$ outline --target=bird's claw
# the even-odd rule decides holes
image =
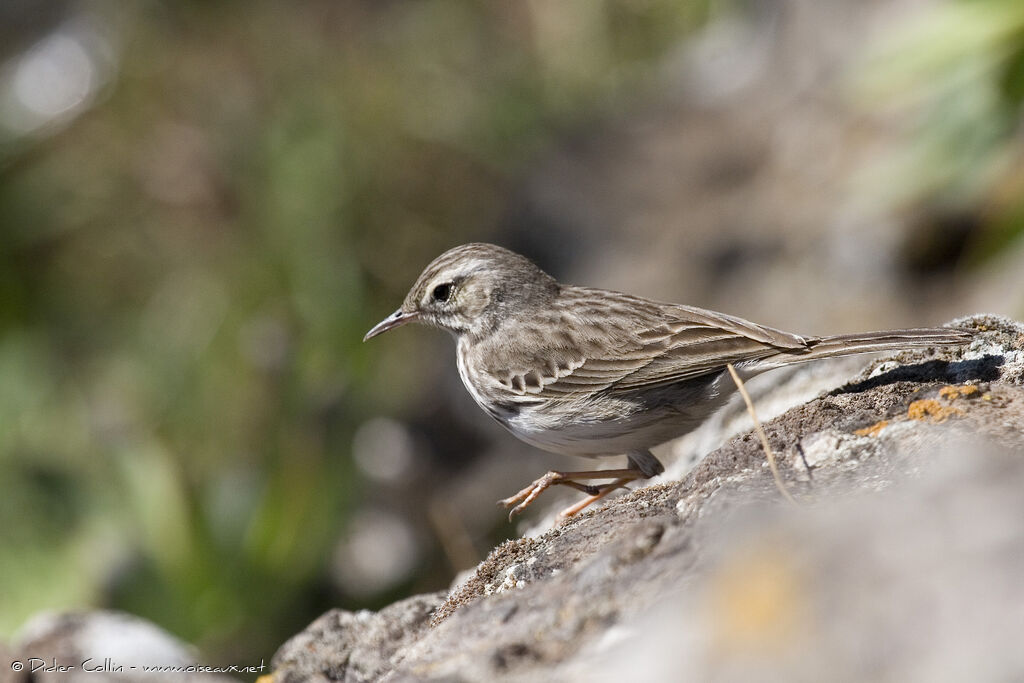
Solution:
[[[565,473],[550,471],[514,495],[497,502],[506,509],[511,508],[509,514],[509,520],[522,513],[542,493],[553,485],[558,484],[568,485],[590,496],[598,496],[602,489],[598,486],[582,484],[567,478]]]

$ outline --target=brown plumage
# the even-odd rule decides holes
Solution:
[[[825,337],[804,337],[724,314],[679,304],[663,303],[617,292],[561,284],[524,257],[494,245],[475,243],[450,249],[425,268],[399,309],[367,333],[365,340],[412,320],[449,330],[456,336],[458,368],[464,385],[479,405],[520,439],[551,452],[583,456],[628,455],[627,469],[568,473],[551,472],[502,503],[519,513],[551,484],[569,485],[592,495],[566,513],[571,514],[630,480],[654,476],[664,469],[648,449],[692,430],[725,403],[734,388],[725,371],[730,362],[746,377],[786,365],[851,354],[966,343],[971,334],[953,329],[911,329]],[[576,479],[615,479],[600,487],[581,484]]]

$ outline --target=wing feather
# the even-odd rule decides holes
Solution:
[[[567,287],[557,302],[558,308],[536,322],[541,327],[556,326],[560,333],[522,335],[515,340],[534,348],[517,348],[515,353],[502,354],[504,361],[491,357],[486,362],[488,374],[513,392],[513,400],[572,399],[594,392],[623,393],[688,380],[721,370],[727,362],[737,363],[764,358],[783,351],[806,349],[812,340],[734,317],[694,307],[659,303],[616,292]]]

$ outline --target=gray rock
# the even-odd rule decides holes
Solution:
[[[192,648],[148,621],[131,615],[112,611],[42,613],[32,618],[21,630],[12,651],[3,653],[3,675],[10,673],[12,682],[29,681],[36,683],[120,683],[143,680],[155,682],[224,682],[237,680],[198,663],[196,654]]]
[[[275,680],[281,683],[297,683],[301,681],[343,681],[353,683],[378,680],[384,673],[394,669],[393,655],[419,632],[434,611],[445,600],[445,594],[441,593],[416,596],[393,604],[377,613],[362,611],[356,613],[335,609],[318,618],[308,628],[285,643],[274,656]]]
[[[788,504],[776,491],[759,442],[750,432],[735,437],[703,459],[683,480],[634,490],[541,535],[504,542],[441,602],[436,595],[410,599],[374,614],[331,612],[283,647],[274,660],[278,680],[650,680],[1012,680],[1024,674],[1024,653],[1015,642],[1024,626],[1024,378],[1024,325],[990,315],[955,322],[979,331],[974,342],[962,348],[903,354],[874,363],[851,382],[790,410],[764,425],[786,484],[800,504]]]
[[[5,644],[0,641],[0,683],[25,683],[29,680],[28,673],[23,670],[19,670],[21,666],[21,662],[20,657],[16,654]]]

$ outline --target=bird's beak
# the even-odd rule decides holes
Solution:
[[[378,335],[391,329],[416,320],[420,317],[417,312],[406,312],[399,308],[398,310],[373,327],[364,337],[364,342]]]

